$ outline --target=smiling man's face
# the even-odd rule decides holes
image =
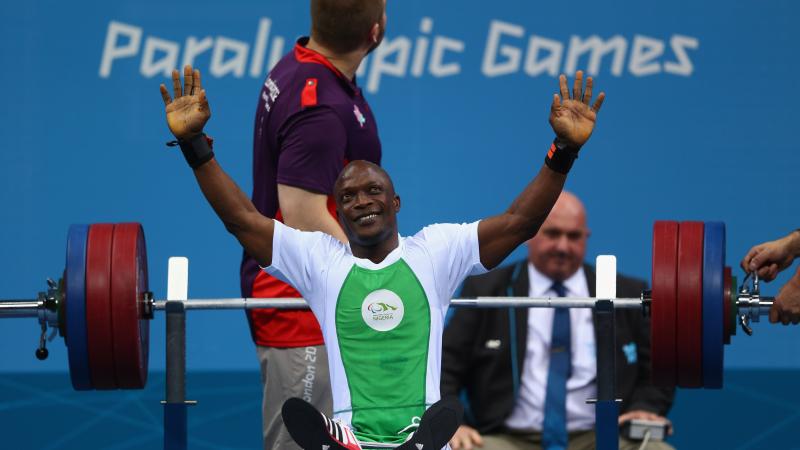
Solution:
[[[397,234],[396,214],[400,207],[400,199],[396,194],[391,180],[386,172],[377,165],[364,161],[353,161],[344,168],[337,181],[334,190],[340,224],[351,243],[365,247],[376,246],[390,237]]]

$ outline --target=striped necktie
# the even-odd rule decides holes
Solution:
[[[569,309],[557,308],[554,312],[549,365],[544,412],[543,433],[542,437],[544,450],[566,450],[568,437],[566,426],[566,384],[571,372],[571,354],[570,321]],[[560,297],[565,297],[567,293],[566,287],[560,282],[555,282],[551,288]]]

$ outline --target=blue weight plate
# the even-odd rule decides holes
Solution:
[[[73,225],[69,227],[68,236],[66,262],[66,324],[69,368],[72,385],[77,390],[89,390],[93,389],[90,372],[87,334],[85,285],[86,265],[86,253],[89,225]]]
[[[723,222],[706,222],[704,229],[704,237],[703,296],[703,387],[708,388],[721,388],[723,375],[724,325],[725,321],[724,294],[725,238],[725,227]]]

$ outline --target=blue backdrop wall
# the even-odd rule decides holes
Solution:
[[[792,89],[799,66],[800,39],[794,28],[800,7],[792,1],[733,2],[712,1],[616,2],[445,1],[389,0],[386,42],[363,64],[359,79],[376,113],[384,149],[384,161],[402,197],[401,230],[406,235],[431,222],[471,221],[503,210],[539,168],[553,135],[546,120],[559,73],[585,68],[608,95],[597,130],[571,175],[567,187],[586,200],[592,232],[589,254],[616,253],[621,271],[649,279],[650,235],[654,219],[724,220],[728,226],[728,264],[734,266],[750,245],[779,236],[798,226],[796,133],[798,114]],[[152,289],[158,298],[165,297],[167,257],[178,254],[190,257],[190,297],[237,297],[240,248],[205,204],[181,156],[163,145],[169,139],[158,89],[172,68],[191,62],[202,71],[214,114],[206,130],[215,137],[218,160],[248,192],[250,188],[252,122],[259,90],[269,66],[309,29],[306,1],[282,1],[64,2],[35,0],[0,3],[0,84],[4,89],[0,113],[0,187],[3,219],[0,223],[0,298],[33,298],[48,276],[59,277],[63,269],[66,231],[70,223],[141,221],[146,229]],[[253,369],[257,367],[243,312],[197,312],[189,317],[189,369]],[[725,354],[727,367],[800,368],[797,328],[772,327],[761,322],[752,338],[737,335]],[[64,344],[52,345],[50,359],[42,363],[32,358],[39,332],[33,319],[0,322],[0,371],[63,371],[67,368]],[[163,316],[153,322],[151,367],[164,369]],[[775,294],[778,286],[767,286],[766,294]]]

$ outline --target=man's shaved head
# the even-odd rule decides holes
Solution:
[[[539,272],[556,281],[563,281],[572,276],[581,266],[585,257],[587,240],[590,234],[587,224],[585,207],[578,197],[567,191],[563,191],[536,236],[528,241],[529,255],[529,260]]]
[[[334,192],[337,192],[340,188],[343,181],[347,178],[352,178],[354,175],[363,171],[374,171],[384,177],[384,181],[394,195],[394,186],[390,176],[383,168],[376,164],[365,160],[354,160],[347,164],[343,170],[340,173],[334,185]]]

